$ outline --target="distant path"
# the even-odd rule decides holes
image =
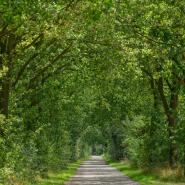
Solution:
[[[138,185],[140,184],[133,181],[129,178],[114,168],[109,166],[110,165],[106,165],[104,160],[99,156],[92,156],[90,160],[86,161],[81,165],[76,174],[76,175],[71,178],[69,182],[65,183],[65,185]]]

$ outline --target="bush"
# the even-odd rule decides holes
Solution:
[[[123,146],[125,147],[127,158],[135,165],[141,167],[152,167],[166,163],[168,158],[168,148],[167,131],[166,124],[158,123],[151,123],[151,120],[146,117],[142,116],[139,116],[132,118],[132,120],[127,119],[124,123],[124,132],[125,134],[123,142]],[[155,131],[151,131],[151,127],[155,127]],[[151,124],[155,124],[155,126],[153,125]]]

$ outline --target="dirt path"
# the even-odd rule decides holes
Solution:
[[[134,182],[126,176],[125,176],[120,172],[114,168],[109,166],[110,165],[106,165],[104,160],[99,156],[92,156],[90,160],[86,161],[81,165],[76,174],[76,175],[71,178],[69,182],[65,183],[65,185],[139,185],[139,183]]]

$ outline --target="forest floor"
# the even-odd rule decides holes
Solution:
[[[171,174],[169,169],[168,171],[167,169],[162,171],[163,170],[156,172],[145,172],[139,169],[132,166],[127,162],[116,162],[108,161],[108,162],[111,166],[116,168],[124,174],[128,176],[134,180],[138,182],[142,185],[185,185],[185,179],[181,178],[179,178],[176,176]]]

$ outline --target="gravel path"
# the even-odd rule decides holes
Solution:
[[[65,185],[138,185],[140,184],[133,181],[129,178],[114,168],[108,165],[106,165],[104,160],[99,156],[92,156],[90,160],[86,161],[83,163],[82,164],[77,171],[76,175],[71,178],[69,182],[65,183]]]

